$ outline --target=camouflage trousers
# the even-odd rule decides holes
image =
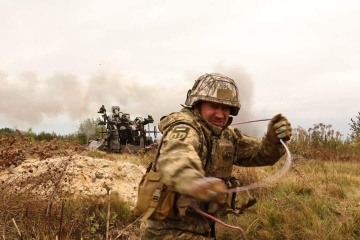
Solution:
[[[175,220],[168,219],[161,221],[152,220],[148,220],[142,223],[140,227],[140,235],[142,240],[211,240],[216,238],[210,237],[211,231],[211,226],[210,228],[211,221],[201,216],[185,216],[184,218]]]

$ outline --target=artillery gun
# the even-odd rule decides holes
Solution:
[[[156,148],[157,144],[150,135],[152,133],[155,139],[156,139],[158,132],[155,125],[153,131],[150,131],[150,125],[148,124],[155,122],[150,114],[147,118],[137,117],[133,120],[130,118],[130,114],[121,112],[119,106],[112,106],[112,112],[109,116],[106,112],[106,109],[103,104],[97,113],[102,114],[98,123],[97,132],[98,138],[95,140],[91,140],[88,147],[89,150],[97,149],[109,152],[115,152],[119,153],[128,152],[132,153],[134,152],[145,151]],[[148,126],[148,130],[144,129],[147,124]]]

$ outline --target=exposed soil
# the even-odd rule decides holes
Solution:
[[[30,141],[19,132],[17,136],[4,136],[0,138],[0,186],[6,186],[8,190],[10,185],[14,191],[31,191],[37,194],[47,196],[56,194],[61,196],[64,195],[103,196],[107,194],[107,187],[114,194],[118,194],[120,198],[134,206],[137,194],[137,186],[141,178],[145,171],[145,168],[129,162],[118,160],[110,160],[85,156],[87,150],[78,143],[69,141],[57,141],[56,139],[50,142],[34,142]]]
[[[58,201],[63,198],[89,197],[92,199],[102,199],[107,196],[109,189],[112,197],[117,196],[121,202],[126,202],[132,208],[134,207],[137,199],[137,193],[138,185],[145,171],[145,167],[129,162],[125,154],[120,154],[113,157],[105,153],[99,152],[94,154],[85,147],[76,142],[69,140],[56,140],[40,142],[30,140],[19,132],[14,136],[0,136],[0,195],[15,193],[12,196],[23,196],[29,193],[42,196],[49,201]],[[130,225],[130,228],[125,230],[125,226],[120,219],[117,223],[117,229],[113,229],[112,234],[117,234],[122,232],[122,239],[138,239],[138,230],[134,225]],[[7,235],[11,234],[9,231],[12,226],[10,223],[7,227]],[[1,207],[6,207],[9,202]],[[1,228],[5,229],[5,225]],[[109,159],[102,158],[109,157]]]

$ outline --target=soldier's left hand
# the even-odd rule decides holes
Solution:
[[[273,117],[269,123],[268,128],[268,130],[266,136],[270,142],[275,143],[279,143],[279,139],[283,139],[283,141],[289,141],[292,135],[292,130],[290,122],[282,114],[278,114]]]

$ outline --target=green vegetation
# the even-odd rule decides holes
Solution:
[[[356,119],[351,119],[351,123],[349,123],[351,132],[350,136],[352,140],[355,140],[360,138],[360,111],[356,117]]]
[[[0,131],[0,136],[3,135],[11,135],[15,133],[15,130],[11,129],[6,127],[7,128],[1,128]]]
[[[45,141],[49,142],[55,139],[61,140],[65,140],[65,139],[79,142],[80,143],[86,145],[91,138],[96,138],[96,131],[97,123],[95,119],[88,118],[80,121],[79,127],[77,132],[75,133],[64,135],[54,133],[56,132],[49,133],[43,131],[39,133],[34,132],[31,127],[26,131],[21,131],[16,129],[4,128],[0,128],[0,136],[12,136],[17,135],[20,133],[27,137],[31,141]]]
[[[97,137],[101,137],[96,135],[98,134],[97,131],[98,123],[100,120],[100,118],[96,119],[92,118],[86,118],[82,120],[81,119],[78,129],[77,137],[80,141],[80,142],[85,144],[89,143],[90,138],[91,139],[95,139]]]

